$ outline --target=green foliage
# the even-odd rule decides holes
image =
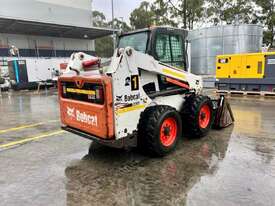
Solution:
[[[130,23],[133,28],[133,29],[137,29],[146,28],[152,25],[153,25],[154,21],[154,13],[151,9],[151,6],[149,2],[144,1],[142,2],[141,2],[140,6],[133,11],[130,15]]]
[[[113,50],[113,44],[112,37],[110,36],[105,37],[99,38],[95,40],[95,49],[96,55],[100,56],[101,57],[108,57],[112,56]],[[98,11],[93,11],[92,16],[93,14],[93,26],[100,27],[107,27],[108,23],[107,21],[106,23],[106,18],[104,14]]]
[[[253,19],[253,13],[254,9],[251,0],[234,0],[236,1],[228,0],[208,0],[209,4],[209,6],[207,10],[208,21],[214,24],[215,25],[224,23],[228,24],[237,23],[252,23]]]
[[[174,19],[172,17],[171,10],[168,4],[163,0],[155,0],[155,2],[151,5],[151,9],[154,14],[153,18],[154,22],[154,25],[164,25],[168,26],[177,27],[178,25]]]
[[[194,26],[194,23],[201,21],[203,16],[204,9],[204,5],[205,1],[203,0],[178,0],[176,4],[174,4],[172,0],[168,0],[167,2],[169,3],[172,14],[172,17],[180,19],[182,24],[183,24],[183,28],[192,30]]]
[[[114,28],[124,32],[127,32],[131,30],[131,27],[127,25],[127,23],[123,21],[116,18],[115,17],[114,22],[111,21],[108,23],[109,27],[115,26],[114,27]]]
[[[141,2],[140,6],[131,13],[130,18],[130,23],[133,28],[134,29],[138,29],[145,28],[149,27],[153,25],[159,26],[163,25],[177,27],[177,23],[173,20],[171,12],[170,13],[171,9],[167,3],[166,0],[155,0],[155,2],[151,4],[150,3],[145,1]]]
[[[264,42],[268,44],[269,42],[272,46],[273,45],[274,37],[274,31],[275,17],[275,13],[274,8],[275,4],[274,0],[254,0],[256,5],[259,7],[260,7],[260,11],[256,12],[256,16],[258,20],[266,26],[268,30],[264,32]]]
[[[268,31],[264,31],[263,36],[263,43],[267,45],[271,44],[271,39],[273,39],[274,34],[272,37],[272,32],[267,30]]]
[[[95,11],[92,12],[93,20],[93,26],[99,27],[103,27],[107,26],[106,18],[104,14],[101,12],[95,10]]]
[[[109,22],[106,21],[106,18],[104,14],[98,11],[93,11],[93,25],[99,27],[109,27],[111,28],[113,24],[114,26],[114,28],[127,32],[128,31],[131,29],[127,24],[127,23],[117,19],[114,19],[114,22],[111,21]],[[113,46],[113,40],[112,36],[109,36],[105,37],[99,38],[95,40],[95,51],[98,56],[103,57],[111,57],[113,54],[114,49]]]
[[[184,28],[193,29],[195,23],[201,21],[202,18],[204,13],[204,5],[205,1],[203,0],[179,0],[175,1],[171,0],[155,0],[151,7],[151,9],[154,13],[154,17],[153,17],[155,25],[167,25],[175,27],[181,26]]]
[[[113,54],[114,49],[113,46],[113,40],[111,36],[109,36],[105,37],[99,38],[95,40],[95,51],[97,55],[97,56],[104,57],[111,57]]]

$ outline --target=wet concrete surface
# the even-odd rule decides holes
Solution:
[[[228,206],[243,205],[275,205],[275,100],[271,99],[243,98],[230,98],[231,104],[236,120],[235,125],[223,130],[214,130],[206,137],[202,139],[190,139],[184,138],[180,141],[176,151],[164,158],[152,158],[142,155],[136,150],[126,151],[104,147],[68,133],[51,136],[0,150],[0,205],[42,205],[66,205],[70,206],[83,205],[198,205],[224,205]],[[48,132],[59,130],[57,98],[55,94],[37,95],[16,93],[10,96],[5,94],[0,100],[0,145]],[[1,130],[40,122],[41,125],[14,131],[10,131],[1,134]]]

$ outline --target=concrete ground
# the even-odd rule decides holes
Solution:
[[[0,205],[7,206],[15,205],[22,206],[33,206],[66,205],[70,206],[89,205],[187,205],[195,206],[214,205],[234,206],[239,205],[248,206],[275,206],[275,100],[271,99],[243,98],[231,98],[232,107],[236,120],[235,125],[220,131],[213,130],[208,136],[202,139],[191,139],[183,138],[174,153],[159,159],[143,156],[136,151],[127,151],[112,149],[100,146],[80,137],[59,130],[59,113],[57,95],[51,93],[40,95],[29,93],[23,93],[3,94],[0,100]]]

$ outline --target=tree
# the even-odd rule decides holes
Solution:
[[[208,0],[209,5],[207,9],[207,13],[208,21],[214,24],[214,25],[226,23],[227,24],[231,24],[235,22],[240,23],[252,23],[253,19],[254,9],[251,0],[234,0],[236,1],[228,0]]]
[[[171,10],[168,4],[163,0],[155,0],[153,4],[151,5],[151,9],[154,14],[153,19],[155,25],[166,25],[174,27],[176,27],[178,26],[176,22],[171,16]]]
[[[127,32],[131,30],[131,27],[125,22],[116,18],[114,20],[114,24],[111,23],[113,22],[111,21],[107,24],[111,27],[113,25],[114,25],[114,28],[119,30],[123,32]]]
[[[105,37],[99,38],[95,40],[95,51],[97,56],[104,57],[111,57],[113,54],[114,49],[113,46],[113,40],[111,36],[107,36]]]
[[[113,40],[111,36],[107,36],[105,37],[99,38],[95,40],[95,54],[101,57],[111,57],[113,53]],[[106,18],[104,14],[98,11],[93,11],[93,25],[99,27],[106,27],[108,24],[108,22],[106,22]]]
[[[107,25],[106,18],[104,14],[101,12],[95,10],[95,11],[92,12],[93,20],[93,26],[100,27],[108,26]]]
[[[113,44],[113,39],[111,36],[107,36],[105,37],[99,38],[95,40],[95,51],[98,56],[103,57],[111,57],[113,54],[113,49],[114,51]],[[98,11],[93,11],[93,25],[99,27],[111,27],[112,25],[112,21],[108,22],[107,23],[106,18],[104,14]],[[126,22],[116,19],[114,19],[114,28],[118,29],[122,31],[126,31],[126,32],[130,30],[130,28],[127,24]]]
[[[273,46],[274,36],[274,31],[275,17],[275,13],[274,8],[275,4],[274,0],[254,0],[256,4],[256,5],[260,7],[260,11],[256,14],[257,18],[262,23],[267,26],[268,31],[265,31],[264,36],[264,42],[266,43],[270,43],[272,47]]]
[[[199,22],[203,16],[204,8],[204,0],[178,0],[177,3],[175,3],[171,0],[165,0],[166,4],[168,4],[172,14],[172,18],[182,19],[181,20],[180,24],[181,22],[183,24],[183,28],[187,29],[187,28],[191,30],[194,26],[194,23]]]
[[[130,15],[130,23],[134,30],[135,29],[139,29],[148,27],[152,25],[153,25],[154,21],[154,13],[151,9],[151,6],[149,2],[143,1],[138,8],[133,11]]]

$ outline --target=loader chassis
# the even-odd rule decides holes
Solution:
[[[214,111],[211,99],[200,95],[202,88],[202,78],[186,71],[186,54],[184,45],[186,34],[170,28],[158,28],[151,30],[144,30],[122,36],[112,58],[111,65],[96,75],[89,72],[80,72],[77,76],[73,71],[63,75],[59,79],[59,90],[61,114],[61,119],[64,129],[111,146],[124,147],[130,144],[134,146],[138,145],[159,156],[164,155],[174,149],[179,138],[182,134],[182,120],[186,126],[191,128],[193,135],[200,136],[205,135],[211,127],[213,121]],[[84,53],[72,54],[71,60],[68,67],[79,65],[79,60],[89,59]],[[140,45],[139,39],[142,34],[147,34],[146,44]],[[83,62],[82,66],[69,69],[74,70],[82,70],[83,65],[88,65]],[[173,45],[177,51],[174,59],[172,47]],[[175,41],[172,45],[171,38]],[[181,45],[177,50],[176,45]],[[161,58],[167,61],[162,62]]]

